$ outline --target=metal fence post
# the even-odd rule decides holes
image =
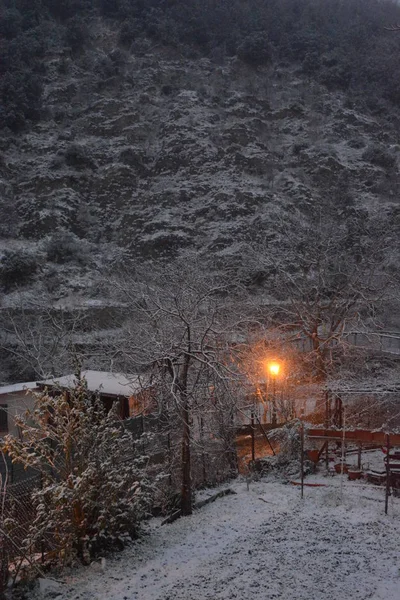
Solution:
[[[301,479],[301,497],[303,500],[304,494],[304,424],[302,420],[301,425],[300,435],[301,449]]]
[[[386,480],[385,501],[385,513],[387,516],[388,512],[388,501],[390,493],[390,437],[387,433],[386,438],[387,455],[386,458]]]
[[[251,440],[252,458],[253,463],[255,460],[255,441],[254,422],[254,409],[252,409],[251,414]]]

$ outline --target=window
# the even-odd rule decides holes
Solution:
[[[8,432],[8,405],[2,404],[0,404],[0,432],[5,433],[3,432]]]

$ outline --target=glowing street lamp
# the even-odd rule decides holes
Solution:
[[[272,425],[277,425],[276,398],[276,379],[280,372],[281,366],[279,362],[275,361],[270,361],[272,362],[268,362],[267,367],[270,375],[272,379],[273,386],[272,403]]]
[[[273,378],[275,378],[279,375],[280,369],[280,364],[276,362],[269,362],[268,364],[268,368],[269,372]]]

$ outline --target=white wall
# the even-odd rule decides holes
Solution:
[[[34,405],[34,397],[31,392],[24,390],[19,390],[19,391],[0,393],[0,405],[7,405],[8,422],[8,433],[17,436],[19,435],[18,429],[15,424],[15,416],[23,414],[28,409],[33,409]],[[0,431],[0,436],[4,436],[7,432]]]

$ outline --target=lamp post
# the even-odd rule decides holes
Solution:
[[[271,421],[272,425],[277,425],[276,397],[276,379],[279,374],[280,370],[280,365],[277,361],[272,361],[268,363],[268,370],[272,380],[272,417]]]

